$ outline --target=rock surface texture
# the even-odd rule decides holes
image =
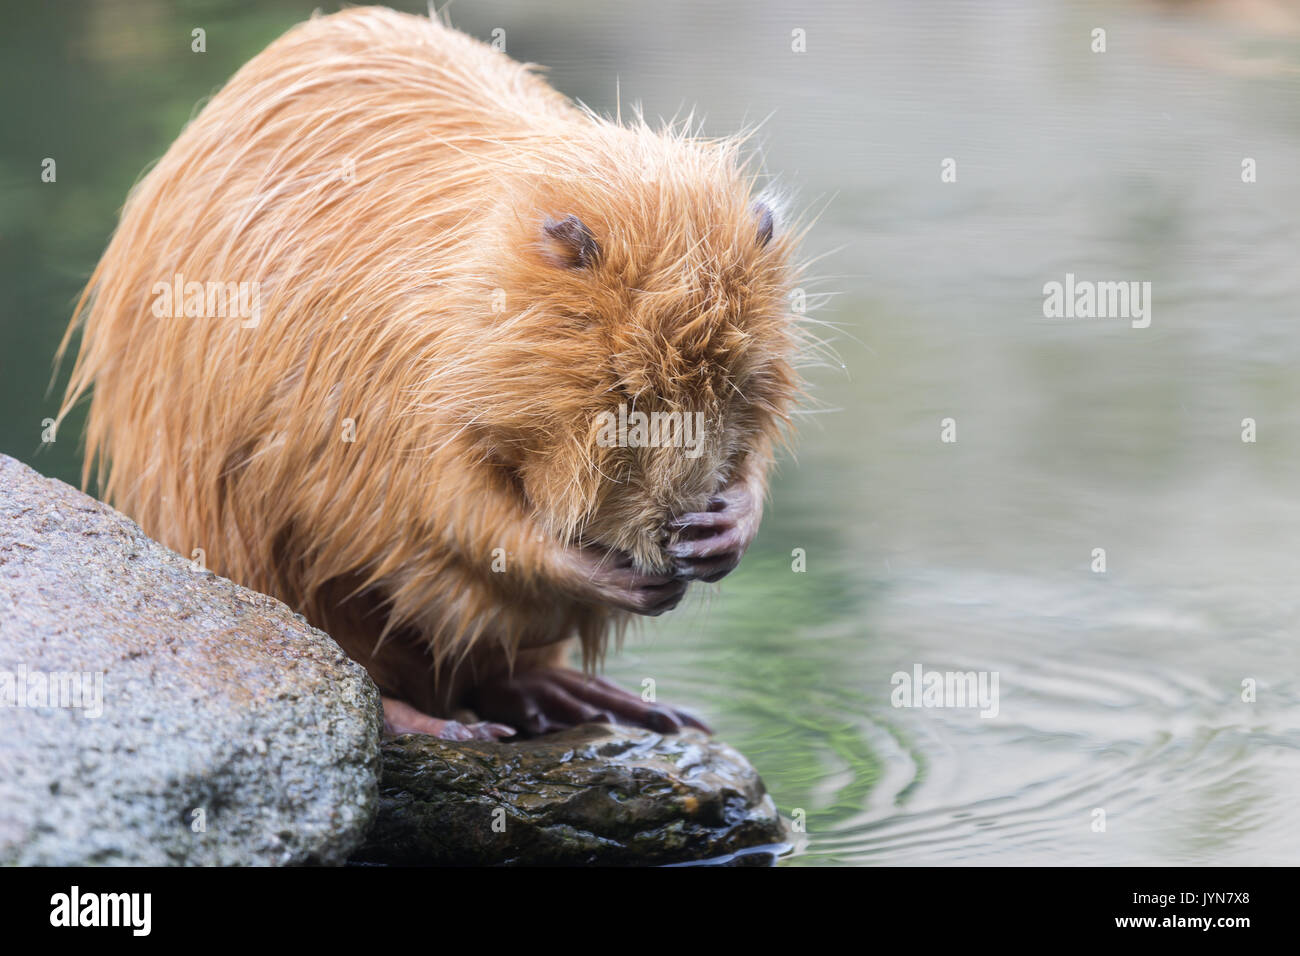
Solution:
[[[146,537],[131,520],[70,487],[0,455],[0,864],[334,864],[343,862],[360,843],[377,810],[379,697],[369,677],[332,640],[279,602],[215,576]]]
[[[695,730],[669,736],[635,728],[589,725],[519,743],[475,741],[454,743],[413,734],[384,741],[380,813],[356,860],[375,863],[532,864],[649,864],[725,857],[756,846],[769,846],[786,840],[785,828],[756,771],[739,753]]]

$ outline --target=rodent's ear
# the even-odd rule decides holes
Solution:
[[[772,209],[766,202],[761,201],[754,203],[754,210],[758,218],[758,227],[757,238],[760,249],[764,247],[771,241],[774,231],[774,214]]]
[[[581,269],[594,265],[599,255],[599,247],[592,233],[577,216],[570,214],[558,221],[548,216],[543,223],[544,248],[547,256],[554,264],[569,268]]]

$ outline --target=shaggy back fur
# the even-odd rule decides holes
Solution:
[[[332,634],[356,626],[344,611],[361,594],[382,608],[373,631],[412,630],[442,662],[484,639],[513,650],[578,632],[589,655],[597,653],[616,616],[565,597],[556,589],[556,543],[594,542],[628,551],[646,569],[666,566],[661,528],[668,517],[703,505],[720,482],[744,467],[764,475],[795,392],[796,331],[787,315],[792,237],[772,232],[771,211],[753,202],[753,178],[737,160],[737,145],[600,118],[568,102],[524,66],[433,20],[365,7],[309,21],[290,31],[235,74],[135,188],[67,332],[85,326],[63,413],[91,388],[84,481],[96,472],[104,495],[159,539],[186,555],[201,547],[212,570],[288,602]],[[602,447],[597,418],[621,404],[644,411],[704,412],[703,452],[692,459],[676,448]],[[160,289],[182,282],[259,284],[257,318],[158,315]],[[495,549],[508,556],[510,574],[492,573]],[[572,215],[586,232],[564,231]]]

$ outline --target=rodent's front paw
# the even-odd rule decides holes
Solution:
[[[600,601],[630,612],[652,616],[656,616],[674,608],[685,594],[689,580],[674,572],[655,573],[639,571],[627,554],[597,547],[585,547],[575,551],[576,560],[587,583]]]
[[[672,520],[668,525],[677,538],[665,548],[675,560],[678,573],[692,579],[715,582],[734,570],[756,534],[761,517],[761,500],[748,486],[738,483],[725,489],[711,500],[708,511],[688,513]]]

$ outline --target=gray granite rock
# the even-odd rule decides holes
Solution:
[[[411,734],[384,741],[380,812],[356,861],[401,864],[648,864],[717,858],[758,846],[778,844],[787,838],[784,826],[755,769],[734,749],[695,730],[668,736],[635,728],[589,725],[519,743],[453,742]]]
[[[44,478],[16,461],[0,455],[0,864],[330,864],[343,862],[360,842],[376,811],[380,706],[375,686],[332,640],[278,602],[202,570],[145,536],[131,520],[62,483]]]

